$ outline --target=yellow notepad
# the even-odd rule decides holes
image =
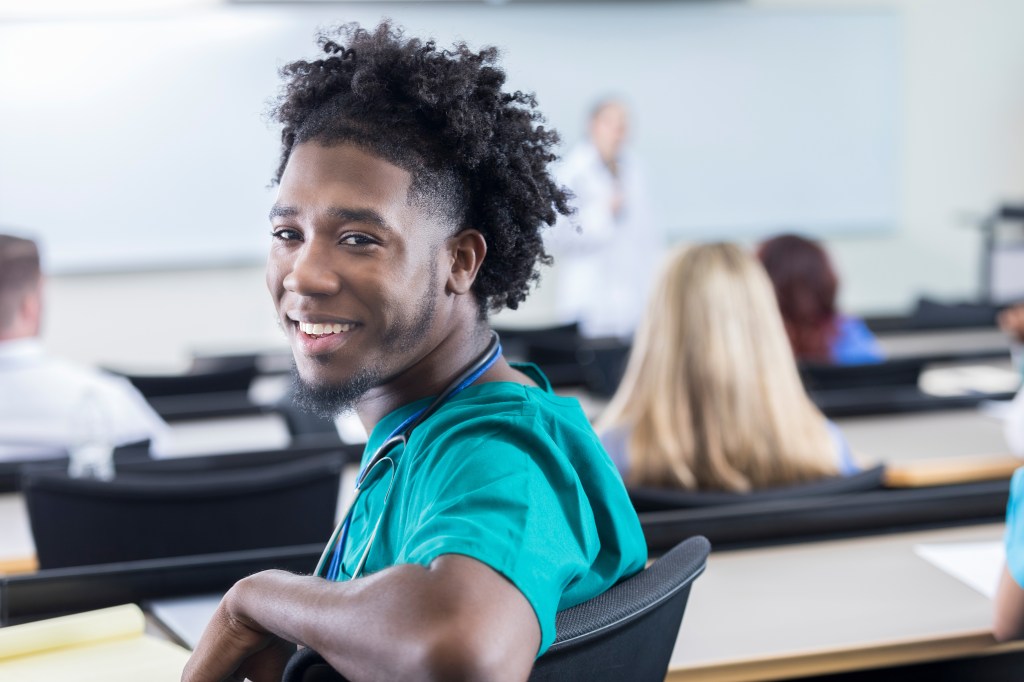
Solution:
[[[140,609],[134,605],[126,605],[0,629],[0,680],[7,682],[49,682],[55,680],[74,680],[78,682],[177,682],[189,655],[188,651],[174,644],[144,635],[145,619]]]

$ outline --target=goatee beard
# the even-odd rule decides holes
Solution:
[[[303,379],[294,366],[292,370],[290,396],[294,404],[300,409],[324,419],[333,419],[343,414],[354,411],[358,401],[365,393],[379,384],[380,379],[375,372],[365,369],[342,384],[313,384]]]

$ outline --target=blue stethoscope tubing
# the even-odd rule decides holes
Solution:
[[[451,398],[469,386],[494,365],[503,352],[497,332],[491,331],[491,338],[485,350],[468,366],[426,407],[413,414],[397,427],[366,463],[357,477],[354,494],[341,521],[334,530],[317,564],[313,575],[336,581],[340,573],[341,559],[347,539],[352,513],[366,483],[371,480],[372,473],[382,465],[391,467],[392,475],[382,503],[382,510],[386,509],[395,479],[396,464],[390,453],[400,446],[405,446],[412,431],[432,415]],[[361,574],[383,518],[382,511],[376,522],[358,562],[350,575],[354,578]]]

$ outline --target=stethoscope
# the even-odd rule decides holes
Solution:
[[[366,483],[379,478],[374,475],[374,471],[383,466],[389,467],[392,473],[382,504],[380,513],[358,562],[351,574],[352,579],[359,576],[364,569],[371,547],[379,529],[393,488],[397,466],[390,454],[400,446],[405,446],[412,431],[432,415],[451,398],[472,384],[494,364],[503,353],[498,335],[493,330],[487,348],[449,384],[429,405],[411,415],[398,426],[364,465],[357,478],[353,497],[342,519],[333,532],[317,564],[313,575],[331,580],[339,580],[342,557],[348,537],[352,513]]]

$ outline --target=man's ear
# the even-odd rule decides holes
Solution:
[[[22,301],[19,312],[23,323],[27,332],[31,335],[38,336],[41,330],[42,316],[42,288],[41,283],[27,292]]]
[[[451,266],[446,285],[446,292],[461,295],[469,292],[487,252],[487,246],[485,238],[477,229],[465,229],[448,239],[447,245]]]
[[[35,286],[22,293],[17,305],[14,316],[4,328],[0,329],[0,339],[4,340],[11,339],[26,338],[38,336],[41,330],[42,313],[41,286]]]

